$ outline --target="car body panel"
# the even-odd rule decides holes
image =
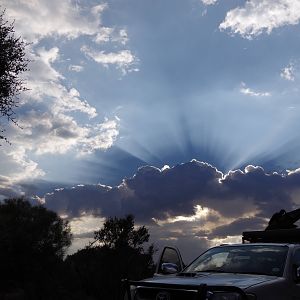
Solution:
[[[259,275],[240,274],[222,273],[212,273],[204,272],[198,274],[194,277],[190,278],[179,276],[162,276],[156,277],[149,279],[143,280],[146,282],[151,282],[171,284],[175,284],[194,285],[196,286],[202,284],[210,285],[231,286],[235,286],[240,288],[245,289],[257,284],[260,284],[267,281],[275,281],[279,279],[273,276]]]

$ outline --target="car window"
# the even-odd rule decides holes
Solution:
[[[242,273],[271,275],[274,276],[282,276],[286,260],[288,249],[286,246],[280,246],[268,245],[264,246],[258,245],[244,245],[242,246],[228,246],[212,248],[195,260],[190,266],[185,269],[185,272],[206,272],[204,271],[217,272]]]

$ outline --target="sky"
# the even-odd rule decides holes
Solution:
[[[0,146],[0,199],[23,196],[37,203],[42,203],[70,221],[74,235],[72,251],[84,246],[107,217],[134,213],[137,224],[147,226],[156,245],[170,244],[178,245],[187,261],[214,244],[240,241],[241,231],[263,229],[273,213],[281,209],[291,210],[299,207],[300,161],[299,75],[300,71],[300,4],[298,0],[111,0],[107,1],[89,0],[1,0],[1,9],[5,9],[5,18],[14,24],[16,34],[29,43],[26,49],[30,70],[24,76],[28,90],[19,96],[19,106],[16,111],[20,127],[0,121],[11,143]]]

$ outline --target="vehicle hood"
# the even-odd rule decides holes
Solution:
[[[261,275],[238,274],[224,273],[201,273],[192,278],[188,277],[178,276],[159,276],[144,280],[142,280],[146,282],[161,283],[169,284],[196,285],[204,284],[214,286],[218,285],[223,286],[235,286],[244,289],[248,288],[254,285],[260,284],[267,281],[278,280],[278,277],[273,276]]]

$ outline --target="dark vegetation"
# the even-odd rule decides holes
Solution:
[[[95,232],[94,241],[87,247],[70,256],[65,257],[66,250],[71,243],[72,236],[68,222],[62,219],[54,212],[49,210],[42,206],[33,206],[28,202],[22,199],[10,199],[0,203],[0,263],[1,267],[0,290],[0,299],[96,299],[120,299],[121,293],[121,287],[120,283],[122,278],[127,278],[136,280],[152,276],[154,269],[152,257],[154,251],[152,245],[145,251],[143,246],[149,239],[148,231],[144,226],[134,229],[134,217],[130,215],[123,218],[109,218],[101,229]]]
[[[14,109],[18,106],[18,96],[20,92],[26,90],[23,80],[21,76],[23,72],[27,71],[28,60],[25,55],[25,51],[26,43],[19,37],[15,37],[13,23],[4,20],[4,14],[3,10],[0,14],[0,117],[4,117],[8,121],[10,121],[16,124],[15,113]],[[7,138],[4,134],[5,129],[0,125],[0,139],[7,141]]]

